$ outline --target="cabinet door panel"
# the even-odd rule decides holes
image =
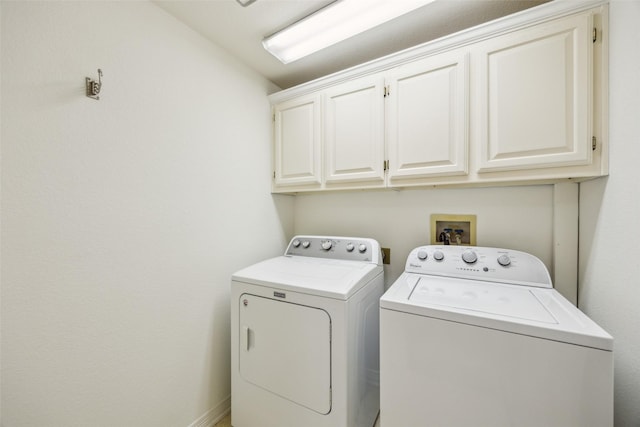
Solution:
[[[443,175],[461,175],[467,172],[468,118],[468,56],[461,52],[453,52],[422,60],[395,70],[389,77],[388,124],[389,178],[414,178]]]
[[[502,36],[480,44],[476,49],[478,62],[477,77],[477,102],[475,111],[477,115],[478,171],[487,171],[526,169],[591,164],[591,104],[592,66],[591,15],[583,15],[556,21]]]
[[[370,181],[384,183],[384,118],[383,77],[375,76],[339,85],[327,91],[325,98],[326,125],[325,130],[325,151],[326,183],[334,183],[356,181]]]
[[[321,137],[321,104],[319,95],[313,95],[278,104],[274,107],[275,121],[275,186],[290,185],[321,184],[321,169],[320,165],[321,157],[320,149]]]

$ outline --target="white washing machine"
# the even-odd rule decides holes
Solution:
[[[298,236],[292,239],[284,255],[261,262],[237,272],[232,276],[231,291],[232,388],[232,426],[237,427],[372,427],[379,411],[379,300],[384,291],[382,259],[379,244],[373,239],[344,237]]]
[[[381,298],[380,339],[381,343],[381,427],[418,426],[454,427],[459,426],[604,427],[613,425],[613,338],[553,289],[547,269],[541,261],[532,255],[518,251],[492,248],[445,246],[425,246],[414,249],[407,259],[405,271]]]

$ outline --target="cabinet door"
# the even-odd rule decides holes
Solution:
[[[473,109],[476,128],[474,135],[478,148],[478,171],[516,170],[591,164],[592,159],[591,132],[592,57],[592,17],[590,13],[553,21],[511,33],[480,43],[473,48],[477,67],[474,71],[477,98]]]
[[[396,69],[388,77],[389,89],[387,110],[388,132],[389,177],[392,184],[394,179],[466,174],[468,169],[468,55],[460,51],[453,51],[424,59]]]
[[[321,184],[321,108],[320,95],[313,94],[284,102],[274,106],[274,132],[275,148],[274,152],[275,186],[307,185]]]
[[[371,76],[335,86],[325,92],[325,180],[328,184],[345,182],[364,181],[376,182],[383,186],[384,182],[384,80],[382,76]]]

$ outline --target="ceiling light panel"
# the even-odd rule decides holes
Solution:
[[[283,63],[287,64],[377,26],[432,2],[433,0],[339,0],[286,28],[263,40],[263,47]]]

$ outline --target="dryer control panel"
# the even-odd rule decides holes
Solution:
[[[359,261],[381,265],[382,259],[380,246],[376,240],[368,238],[328,236],[316,236],[300,235],[293,238],[290,242],[285,253],[286,256],[300,256],[342,260]]]
[[[452,277],[549,288],[553,287],[547,268],[540,259],[530,254],[514,250],[497,248],[438,245],[430,245],[416,248],[410,252],[404,271],[414,273]]]

